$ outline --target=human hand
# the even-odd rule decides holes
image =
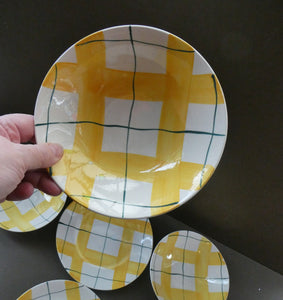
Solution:
[[[48,143],[35,145],[31,144],[20,144],[23,143],[34,142],[34,120],[32,115],[19,114],[0,115],[0,203],[6,200],[20,200],[28,198],[32,195],[34,188],[39,189],[48,194],[55,196],[61,193],[60,189],[48,174],[46,168],[50,167],[60,160],[63,155],[63,149],[60,145]]]

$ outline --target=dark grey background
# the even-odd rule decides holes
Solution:
[[[151,0],[121,1],[9,1],[0,0],[0,89],[1,93],[0,114],[17,112],[26,113],[33,113],[37,93],[44,76],[57,57],[76,41],[91,33],[109,26],[125,24],[141,24],[159,27],[179,36],[188,42],[204,56],[217,74],[225,94],[228,109],[229,133],[225,151],[219,166],[208,184],[188,203],[170,214],[203,233],[278,272],[283,273],[282,250],[283,208],[280,187],[282,170],[281,149],[281,103],[278,98],[282,95],[281,1],[253,1],[249,0],[229,1],[208,0],[160,1]],[[30,260],[34,267],[39,267],[34,248],[43,246],[48,242],[44,237],[48,234],[43,230],[36,233],[20,235],[0,231],[1,253],[6,253],[5,257],[0,257],[0,270],[1,276],[7,271],[1,267],[3,260],[12,259],[15,263],[13,248],[27,247],[23,251],[30,252]],[[2,243],[2,234],[5,238],[6,244]],[[25,262],[18,260],[19,267]]]

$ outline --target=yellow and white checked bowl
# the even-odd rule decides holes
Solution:
[[[47,74],[38,93],[35,111],[36,138],[38,143],[49,142],[58,142],[65,148],[63,159],[50,170],[55,181],[69,196],[84,206],[96,212],[118,218],[140,218],[149,217],[165,213],[181,205],[195,195],[205,184],[211,176],[219,162],[225,145],[227,130],[227,112],[223,93],[218,80],[212,69],[202,56],[186,42],[174,35],[162,30],[146,26],[130,25],[109,28],[87,36],[70,47],[53,65]]]
[[[56,237],[57,252],[62,263],[67,272],[77,281],[91,288],[99,290],[112,290],[120,288],[127,285],[133,281],[143,272],[149,261],[151,256],[153,244],[153,238],[151,225],[149,219],[129,220],[107,217],[91,211],[73,201],[63,213],[59,222]]]
[[[56,197],[53,197],[43,193],[38,190],[35,190],[32,196],[28,199],[20,201],[9,201],[7,200],[0,204],[0,228],[10,231],[17,232],[27,232],[39,229],[53,221],[63,208],[67,197],[64,193]]]
[[[152,286],[156,295],[159,300],[174,300],[178,299],[189,300],[224,300],[227,298],[229,289],[229,276],[226,264],[219,250],[207,239],[201,235],[191,231],[176,231],[165,236],[157,245],[153,253],[150,264],[150,275]]]
[[[30,289],[20,296],[17,300],[75,300],[100,300],[100,298],[92,291],[86,287],[74,281],[64,280],[51,280],[53,281],[48,281],[40,284]]]

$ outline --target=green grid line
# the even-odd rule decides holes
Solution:
[[[213,81],[213,83],[215,94],[215,106],[213,118],[212,133],[214,133],[215,127],[216,118],[218,102],[218,97],[216,85],[215,75],[213,74],[212,73],[211,77]],[[210,140],[206,154],[205,159],[201,173],[200,184],[200,189],[202,186],[202,184],[204,172],[206,166],[209,153],[213,138],[213,136],[212,134]]]
[[[174,48],[166,46],[159,44],[132,39],[99,39],[95,40],[96,39],[81,43],[76,44],[77,47],[83,46],[91,43],[102,42],[132,42],[147,45],[152,46],[159,47],[163,48],[167,50],[179,52],[188,53],[193,53],[196,51],[192,50],[187,50],[179,48]]]
[[[95,125],[108,128],[119,128],[132,130],[139,131],[158,131],[176,134],[185,134],[187,133],[204,135],[223,136],[227,136],[224,134],[214,133],[210,132],[193,130],[174,130],[158,128],[140,128],[123,125],[111,124],[103,124],[98,122],[92,121],[67,121],[63,122],[55,121],[56,122],[43,123],[39,123],[35,124],[35,127],[46,126],[48,123],[49,127],[51,125],[58,125],[75,124],[73,125],[82,124]]]
[[[31,198],[26,199],[30,202],[33,208],[36,212],[38,215],[39,216],[46,222],[49,222],[49,219],[45,218],[43,215],[44,212],[41,214],[38,210],[36,206],[31,199]],[[37,189],[36,191],[34,191],[33,195],[37,193],[37,192],[40,193],[39,189],[38,191]],[[43,201],[37,204],[38,205],[44,201],[46,200],[43,200]]]
[[[148,249],[152,249],[152,247],[144,246],[134,243],[129,242],[119,239],[117,239],[100,234],[96,233],[80,228],[70,225],[67,224],[60,221],[58,223],[67,227],[69,227],[77,230],[83,232],[88,233],[94,236],[102,237],[107,239],[112,240],[116,242],[120,242],[124,244],[128,244],[140,247],[143,247]]]
[[[123,199],[122,214],[122,218],[124,218],[125,204],[126,198],[127,184],[128,164],[128,153],[129,139],[129,135],[130,131],[129,129],[131,122],[132,118],[132,114],[136,98],[135,95],[135,83],[136,71],[137,61],[135,49],[133,39],[132,32],[132,28],[133,27],[129,26],[129,31],[131,44],[133,52],[134,58],[134,69],[132,83],[132,89],[133,97],[129,115],[128,124],[127,134],[126,143],[126,150],[125,155],[126,155],[124,183]]]
[[[175,202],[174,202],[162,205],[142,205],[129,203],[125,203],[125,206],[139,207],[146,208],[160,208],[164,207],[177,205],[179,202],[177,201]],[[70,198],[77,197],[86,198],[98,200],[105,201],[122,205],[124,204],[117,201],[109,199],[96,197],[95,196],[81,195],[72,194],[68,196],[72,197]]]
[[[45,142],[48,142],[48,133],[49,127],[50,115],[50,111],[53,98],[57,83],[57,66],[55,63],[55,77],[53,87],[49,101],[47,112],[47,127],[46,131]]]
[[[196,240],[200,242],[209,243],[211,244],[212,243],[208,240],[199,239],[191,236],[188,237],[191,239],[192,239]],[[174,237],[178,236],[176,237],[182,237],[186,238],[187,237],[186,235],[178,234],[171,234],[167,236],[169,237],[168,238]]]
[[[189,275],[178,273],[167,272],[162,270],[159,270],[151,268],[150,267],[150,271],[158,273],[161,273],[172,276],[183,276],[190,279],[194,279],[209,280],[219,280],[224,281],[222,280],[227,280],[230,278],[220,277],[213,277],[215,278],[208,277],[204,277]]]
[[[65,233],[65,236],[63,240],[62,250],[60,254],[61,254],[61,258],[60,256],[61,262],[64,254],[64,250],[65,244],[69,229],[69,227],[68,227],[67,228],[67,229]],[[72,211],[71,212],[70,220],[69,221],[68,226],[72,223],[71,222],[74,215],[75,210],[77,206],[77,203],[75,203]],[[69,210],[70,209],[66,210],[66,214],[68,210],[69,211],[71,210]],[[58,250],[58,255],[59,253],[59,248]]]
[[[81,272],[77,270],[74,270],[69,268],[65,268],[68,272],[72,272],[82,275],[90,277],[96,279],[94,278],[102,279],[108,281],[116,282],[120,283],[124,283],[128,284],[131,282],[124,280],[126,281],[122,280],[112,279],[106,277],[100,276],[91,275],[87,273]]]
[[[137,271],[136,273],[136,277],[137,277],[139,273],[139,269],[141,264],[142,253],[144,248],[146,248],[152,250],[152,247],[148,247],[143,245],[143,242],[140,246],[139,244],[140,248],[141,246],[139,258]],[[143,241],[146,235],[146,230],[149,220],[148,218],[145,223],[144,229],[143,232],[143,238],[142,242]]]
[[[185,261],[186,247],[189,235],[189,230],[188,232],[187,230],[186,235],[185,243],[183,251],[182,264],[182,274],[183,272],[182,279],[182,285],[183,289],[182,287],[183,293],[183,300],[185,299],[185,295],[184,290],[185,286],[184,282],[185,278],[184,274],[185,276],[185,268],[184,270],[185,265]]]
[[[85,286],[81,285],[77,287],[70,288],[64,289],[54,292],[50,292],[49,287],[46,282],[47,287],[48,291],[48,293],[40,296],[30,298],[30,300],[36,300],[44,297],[49,296],[49,299],[53,299],[51,297],[51,295],[61,294],[60,293],[67,291],[69,291],[82,288],[83,287]]]
[[[106,231],[106,233],[105,237],[102,251],[100,261],[100,265],[98,267],[98,271],[97,275],[93,288],[95,289],[97,282],[101,269],[101,267],[103,259],[105,249],[107,240],[107,237],[110,225],[111,219],[111,217],[108,218],[108,223]]]
[[[48,141],[48,135],[49,127],[50,115],[50,111],[53,98],[57,83],[57,66],[55,63],[55,76],[53,88],[51,94],[49,101],[47,113],[47,124],[45,140],[46,144]],[[49,167],[49,173],[51,177],[52,175],[52,167]]]
[[[49,282],[46,282],[47,289],[48,293],[49,300],[51,300],[51,296],[50,291]]]
[[[63,202],[59,209],[54,211],[49,217],[50,218],[46,219],[47,222],[51,222],[53,219],[53,217],[59,213],[62,207],[62,205],[63,207],[65,203]],[[33,227],[40,225],[46,221],[39,221],[41,222],[37,223],[33,226],[28,227],[27,230],[31,229]]]

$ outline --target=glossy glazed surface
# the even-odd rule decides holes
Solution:
[[[35,190],[32,196],[28,199],[20,201],[7,201],[7,200],[0,204],[0,228],[10,231],[19,232],[26,232],[35,230],[43,227],[51,222],[60,212],[63,208],[67,197],[64,193],[56,197],[52,197],[39,191],[40,190]]]
[[[74,281],[64,280],[54,280],[52,281],[48,281],[40,284],[34,287],[27,291],[16,300],[34,300],[38,299],[45,300],[99,300],[101,299],[92,291],[86,287]]]
[[[132,220],[118,219],[104,216],[93,212],[73,201],[64,212],[61,217],[57,230],[56,239],[57,251],[60,259],[65,269],[76,281],[80,282],[89,287],[99,290],[111,290],[120,288],[127,285],[136,279],[143,271],[149,262],[152,251],[153,241],[152,231],[149,219]]]
[[[177,231],[169,234],[160,241],[154,250],[150,264],[150,276],[153,289],[158,299],[167,300],[185,299],[214,300],[224,300],[227,298],[229,289],[229,276],[226,264],[219,250],[207,239],[201,235],[191,231]]]
[[[219,83],[212,69],[199,53],[187,43],[170,33],[151,27],[133,25],[115,27],[94,33],[79,41],[64,53],[55,63],[46,75],[38,94],[35,112],[35,121],[37,142],[58,142],[65,148],[64,158],[51,169],[52,176],[65,192],[76,201],[94,211],[110,216],[122,218],[141,218],[162,214],[179,206],[188,200],[203,187],[214,171],[221,157],[225,145],[227,129],[227,114],[225,100]]]

